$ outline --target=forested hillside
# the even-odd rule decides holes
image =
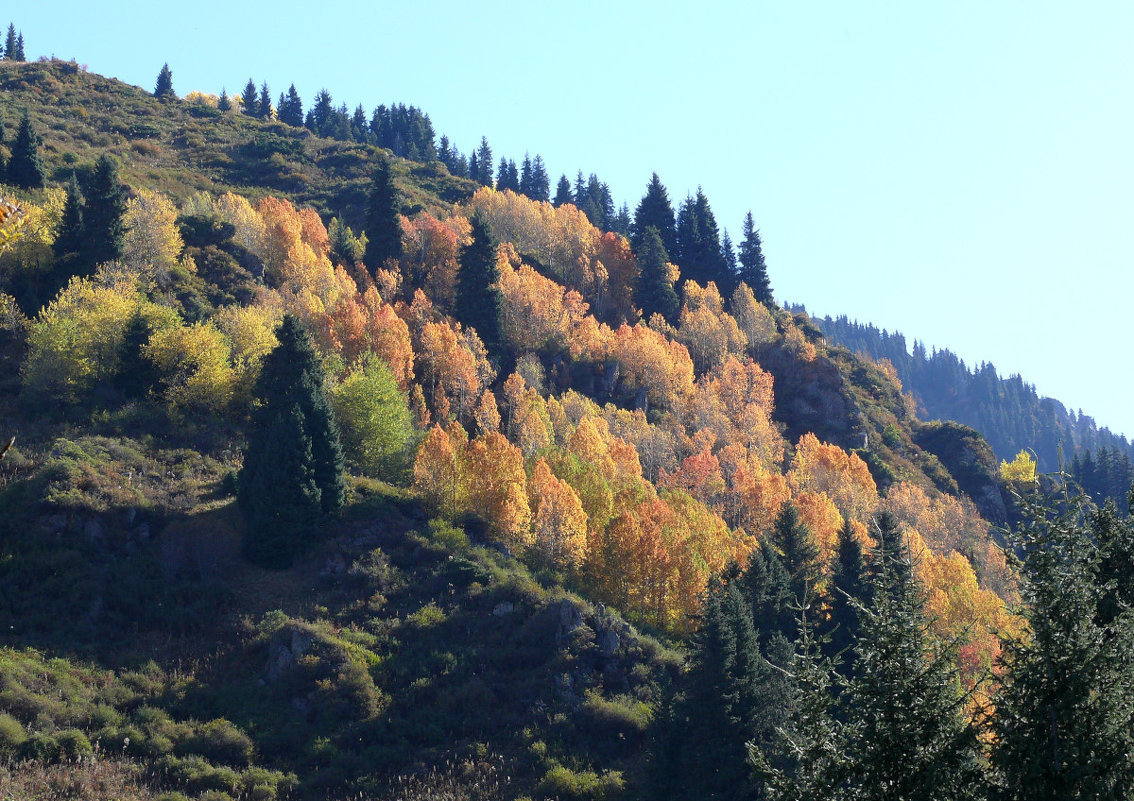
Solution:
[[[1010,460],[1022,449],[1035,452],[1041,471],[1058,470],[1061,448],[1064,469],[1069,469],[1073,458],[1105,449],[1128,462],[1132,447],[1125,437],[1098,426],[1090,416],[1068,409],[1056,399],[1039,396],[1034,387],[1017,375],[1002,379],[992,364],[984,363],[971,369],[948,349],[928,351],[916,340],[910,349],[904,335],[853,321],[844,316],[813,319],[828,338],[856,353],[864,353],[876,360],[887,359],[894,367],[904,388],[916,397],[920,418],[958,421],[977,429],[988,441],[999,458]],[[1128,479],[1116,497],[1124,496],[1129,486]]]
[[[539,157],[493,169],[487,140],[467,158],[434,135],[425,113],[402,104],[349,115],[323,92],[306,115],[298,98],[249,83],[241,97],[176,94],[168,65],[151,92],[87,73],[72,62],[26,62],[14,28],[1,65],[0,406],[9,441],[0,461],[5,513],[0,526],[0,796],[163,799],[530,798],[1002,798],[1039,781],[1092,798],[1131,790],[1128,570],[1134,534],[1114,512],[1044,512],[1034,464],[1021,457],[1000,474],[986,442],[965,426],[918,423],[893,367],[828,342],[806,316],[779,309],[751,214],[734,249],[701,192],[675,207],[657,174],[645,180],[642,201],[618,214],[599,179],[563,181],[553,199]],[[1033,692],[1056,648],[1061,654],[1057,707]],[[1003,549],[1008,508],[1026,523]]]

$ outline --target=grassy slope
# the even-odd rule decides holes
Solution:
[[[469,543],[461,532],[431,523],[413,498],[383,485],[359,482],[348,516],[293,570],[270,574],[238,559],[239,517],[224,490],[223,432],[188,450],[185,432],[152,433],[111,417],[79,424],[20,421],[27,452],[3,464],[7,515],[0,523],[0,749],[0,795],[35,797],[73,777],[58,797],[155,797],[161,792],[225,793],[232,797],[391,795],[395,786],[406,797],[609,797],[641,774],[647,725],[679,669],[679,655],[561,589],[555,576],[534,576],[506,554]],[[59,63],[0,64],[0,114],[11,131],[26,106],[45,141],[43,153],[55,182],[109,151],[122,161],[124,181],[184,199],[197,190],[283,196],[359,227],[374,148],[319,139],[302,130],[179,102],[158,103],[145,91]],[[883,373],[841,349],[821,347],[822,368],[785,361],[781,375],[795,375],[819,399],[840,395],[850,411],[825,436],[849,448],[866,432],[878,457],[875,474],[955,491],[956,485],[934,457],[917,447],[899,389]],[[393,160],[408,212],[421,208],[442,211],[474,189],[439,166]],[[59,763],[88,753],[98,754],[81,769],[60,772]],[[803,423],[788,416],[780,420],[789,432]]]

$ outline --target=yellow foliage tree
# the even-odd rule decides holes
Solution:
[[[161,375],[162,395],[175,415],[193,412],[220,413],[227,409],[237,383],[237,375],[230,363],[230,346],[226,338],[210,320],[185,327],[168,328],[154,333],[143,350],[144,356],[153,363]]]
[[[123,237],[123,250],[122,261],[135,271],[162,287],[169,286],[169,274],[177,264],[184,246],[180,233],[176,224],[177,210],[169,198],[159,193],[147,190],[139,190],[136,195],[128,200],[123,220],[127,230]]]
[[[534,466],[531,484],[531,493],[536,510],[534,526],[535,530],[535,547],[546,564],[555,568],[575,569],[581,564],[585,556],[587,541],[587,518],[579,497],[569,484],[555,477],[544,460],[539,458]]]

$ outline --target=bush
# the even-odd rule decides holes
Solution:
[[[620,771],[604,771],[601,775],[589,770],[576,772],[562,766],[556,765],[549,770],[540,783],[539,788],[543,794],[561,799],[593,799],[597,801],[616,797],[623,791],[625,784]]]
[[[27,738],[27,734],[23,725],[18,721],[6,713],[0,713],[0,750],[7,751],[11,751],[17,749]]]
[[[251,763],[254,747],[252,740],[232,723],[224,719],[217,719],[204,724],[189,737],[181,742],[176,749],[179,754],[196,754],[204,757],[211,762],[220,763],[236,767],[245,767]]]

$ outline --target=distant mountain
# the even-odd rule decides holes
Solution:
[[[981,432],[999,458],[1010,460],[1021,450],[1034,450],[1041,472],[1059,469],[1061,448],[1064,469],[1071,469],[1073,458],[1105,449],[1130,459],[1132,444],[1123,436],[1099,427],[1091,416],[1068,409],[1059,400],[1040,396],[1034,387],[1017,374],[1003,379],[992,364],[985,361],[971,370],[962,359],[947,349],[927,351],[923,344],[915,339],[911,350],[904,335],[843,317],[811,317],[827,338],[853,351],[865,353],[875,360],[886,359],[892,363],[904,387],[916,397],[919,416],[925,419],[949,419],[971,426]],[[802,306],[794,306],[793,311],[806,311]]]

